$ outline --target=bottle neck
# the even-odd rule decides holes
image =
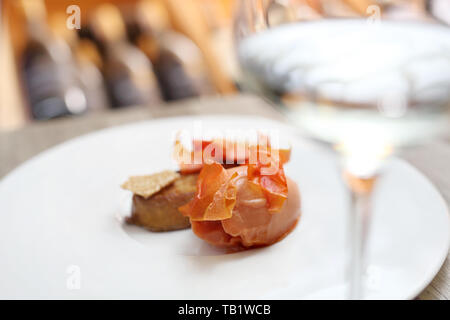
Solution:
[[[47,27],[45,3],[41,0],[21,0],[21,4],[26,21],[27,27],[27,31],[30,38],[37,40],[42,40],[48,38],[49,32]]]

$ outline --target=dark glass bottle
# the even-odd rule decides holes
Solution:
[[[110,4],[104,4],[98,7],[91,18],[91,28],[94,36],[100,44],[100,47],[103,54],[103,73],[110,101],[113,108],[158,103],[161,99],[158,85],[151,63],[148,59],[138,48],[127,42],[125,26],[120,11],[114,6]]]
[[[164,99],[168,101],[175,100],[197,96],[201,94],[208,94],[214,91],[207,75],[207,69],[203,62],[203,58],[201,52],[198,48],[195,43],[183,35],[171,30],[168,13],[162,2],[158,1],[151,1],[143,0],[136,5],[135,23],[131,28],[131,38],[136,44],[147,56],[151,60]]]
[[[73,59],[72,63],[76,68],[76,75],[82,87],[87,99],[88,107],[89,111],[105,109],[109,107],[109,103],[103,77],[100,70],[102,64],[102,60],[98,51],[97,47],[91,40],[83,38],[79,38],[77,31],[67,28],[66,23],[67,15],[61,12],[57,12],[52,15],[49,22],[50,28],[56,40],[65,42],[70,47]]]
[[[50,119],[63,116],[83,113],[87,108],[87,99],[82,87],[76,75],[76,71],[69,46],[63,42],[53,38],[46,23],[46,14],[44,2],[40,0],[21,0],[21,4],[27,20],[28,34],[29,36],[27,44],[22,56],[22,72],[25,91],[28,99],[32,117],[41,120]]]

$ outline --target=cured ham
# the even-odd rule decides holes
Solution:
[[[270,245],[282,239],[295,227],[300,216],[300,198],[298,189],[295,183],[285,176],[283,165],[289,158],[290,150],[275,150],[269,146],[263,147],[259,145],[250,148],[241,164],[231,168],[226,168],[220,163],[216,161],[204,161],[199,165],[201,169],[197,182],[197,191],[193,199],[178,209],[182,214],[190,219],[193,232],[202,239],[215,246],[228,248],[235,247],[241,247],[246,248]],[[256,161],[250,161],[252,148],[255,156]],[[210,141],[206,146],[210,145],[215,142]],[[202,146],[202,152],[207,147]]]
[[[272,149],[268,137],[260,134],[258,138],[258,143],[254,145],[250,145],[246,142],[229,141],[219,138],[212,140],[193,140],[191,149],[186,148],[178,135],[174,148],[174,158],[177,162],[180,168],[180,173],[185,174],[196,173],[200,171],[205,163],[220,162],[225,167],[229,167],[256,162],[258,156],[264,157],[266,160],[276,154],[277,160],[283,164],[289,161],[291,149]]]

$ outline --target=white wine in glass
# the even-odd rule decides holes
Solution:
[[[244,76],[243,86],[251,89],[272,100],[287,114],[290,119],[312,138],[327,142],[339,152],[344,162],[343,175],[352,194],[351,226],[349,233],[351,240],[350,285],[350,298],[362,298],[362,282],[364,245],[370,216],[370,195],[381,164],[393,152],[402,147],[419,143],[444,131],[448,126],[448,113],[450,105],[450,29],[445,23],[437,21],[426,9],[432,7],[431,1],[414,1],[423,4],[420,11],[400,19],[387,15],[390,19],[384,18],[382,6],[372,6],[359,12],[349,5],[343,17],[328,16],[321,1],[279,1],[241,0],[235,20],[237,53]],[[359,1],[340,1],[344,4],[355,3]]]

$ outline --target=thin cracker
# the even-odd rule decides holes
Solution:
[[[168,170],[166,170],[155,174],[140,176],[131,176],[122,186],[122,188],[130,191],[137,195],[141,196],[147,199],[148,198],[162,189],[171,184],[180,177],[180,174],[176,172]]]

